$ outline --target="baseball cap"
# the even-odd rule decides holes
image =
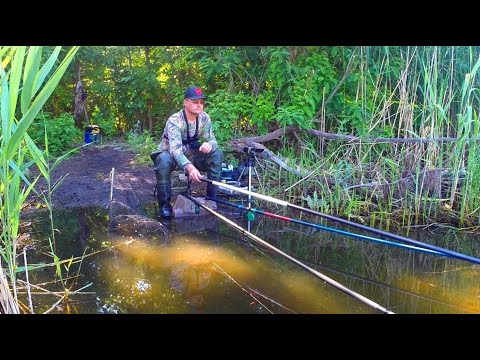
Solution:
[[[196,86],[191,86],[186,89],[184,98],[193,99],[205,99],[205,96],[200,88]]]

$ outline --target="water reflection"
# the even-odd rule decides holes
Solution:
[[[108,219],[100,210],[84,211],[79,222],[78,212],[55,214],[56,225],[61,235],[58,250],[62,258],[95,251],[100,253],[83,260],[81,268],[72,266],[71,273],[79,272],[78,287],[90,283],[97,296],[92,300],[76,304],[75,311],[79,313],[201,313],[278,314],[307,313],[331,314],[356,313],[377,314],[379,313],[320,280],[289,261],[243,237],[239,232],[211,216],[198,219],[174,220],[167,224],[175,235],[165,241],[151,238],[115,235],[107,233]],[[421,314],[440,313],[480,313],[479,267],[463,261],[405,250],[366,242],[289,223],[257,217],[251,231],[261,238],[360,294],[397,313]],[[473,257],[480,254],[478,242],[471,238],[452,235]],[[37,282],[54,278],[54,269],[31,274],[31,279]],[[38,313],[50,306],[45,297],[37,297],[33,299]],[[448,235],[442,234],[435,245],[444,247],[449,241]],[[408,236],[431,244],[432,239],[423,239],[421,233]],[[237,218],[237,222],[243,226],[244,218]],[[45,253],[46,245],[36,247]]]

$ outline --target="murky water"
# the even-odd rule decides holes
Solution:
[[[32,295],[35,312],[42,313],[48,310],[54,313],[135,313],[190,314],[194,313],[265,314],[315,313],[324,314],[377,314],[381,312],[338,289],[283,257],[245,237],[238,231],[212,216],[181,221],[174,220],[170,225],[175,234],[167,242],[137,237],[113,236],[107,233],[108,214],[98,209],[78,209],[55,214],[56,236],[56,253],[62,260],[88,255],[80,262],[64,263],[60,267],[65,288],[69,289],[68,301],[60,301],[60,294],[45,294],[44,290],[63,292],[60,282],[53,282],[56,267],[50,267],[29,272],[29,281],[39,286]],[[395,313],[415,314],[480,313],[480,266],[468,262],[360,240],[257,215],[251,226],[252,233],[346,287]],[[480,257],[480,246],[473,236],[449,234],[437,229],[435,233],[419,232],[408,237],[476,257]],[[34,249],[27,251],[29,264],[52,262],[48,240],[48,223],[45,219],[36,219],[32,226],[37,232],[32,234]],[[358,233],[359,231],[323,221],[324,225]],[[247,223],[243,216],[233,219],[246,229]],[[321,218],[305,218],[301,219],[320,224]],[[27,305],[27,299],[22,289],[22,301]]]

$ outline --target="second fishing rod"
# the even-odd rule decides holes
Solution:
[[[318,229],[336,233],[360,239],[407,249],[443,256],[449,256],[449,255],[436,251],[427,249],[422,247],[418,247],[389,241],[346,231],[312,223],[288,217],[265,211],[257,208],[253,208],[238,204],[235,204],[216,198],[205,197],[206,200],[210,200],[246,211],[246,212],[257,213],[268,217],[277,219],[302,225]],[[253,220],[251,217],[249,221]]]
[[[337,222],[387,237],[402,242],[411,244],[420,247],[442,253],[448,256],[459,259],[475,263],[480,265],[480,259],[453,251],[422,242],[402,236],[377,229],[364,225],[330,215],[321,213],[317,211],[299,206],[288,202],[265,195],[257,193],[203,177],[202,176],[201,181],[208,182],[223,188],[232,190],[246,195],[251,196],[273,203],[325,218],[329,220]]]

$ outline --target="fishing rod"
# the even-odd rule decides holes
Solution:
[[[219,218],[253,240],[261,244],[267,248],[283,256],[289,260],[326,282],[343,292],[353,297],[367,305],[386,314],[396,314],[358,293],[348,288],[327,276],[308,266],[284,252],[258,237],[222,215],[204,205],[188,194],[182,194],[187,198],[197,205]]]
[[[345,278],[350,278],[356,281],[361,282],[365,284],[371,284],[377,286],[382,289],[384,288],[390,290],[403,294],[419,299],[423,301],[434,303],[444,306],[461,310],[467,313],[473,313],[478,314],[479,312],[474,310],[455,305],[421,295],[417,293],[412,292],[381,282],[377,281],[350,273],[341,270],[335,269],[312,262],[302,260],[306,265],[325,270],[331,273],[337,274],[342,276]],[[402,303],[398,306],[408,306],[408,303]],[[269,254],[272,252],[267,249],[265,251]]]
[[[304,263],[308,266],[312,266],[326,270],[329,272],[344,276],[352,279],[358,281],[365,283],[374,285],[383,288],[395,291],[409,296],[440,305],[458,309],[468,313],[478,313],[477,311],[452,304],[428,297],[409,291],[381,282],[377,281],[340,270],[331,268],[323,265],[303,260]],[[208,231],[213,232],[222,236],[230,239],[236,242],[240,242],[245,243],[245,240],[242,241],[237,238],[227,234],[219,232],[214,230],[208,229]],[[207,197],[204,199],[207,199],[215,201],[219,200]],[[275,303],[276,303],[273,299],[267,299]],[[284,305],[276,304],[282,307]],[[235,203],[231,205],[237,206]],[[280,216],[275,214],[273,215]]]
[[[317,267],[342,276],[350,278],[356,281],[360,281],[364,283],[371,284],[377,286],[381,288],[385,288],[391,290],[411,296],[423,300],[458,309],[471,313],[478,313],[476,310],[469,309],[445,302],[431,298],[415,293],[381,282],[377,281],[350,273],[340,270],[327,267],[320,264],[314,263],[307,261],[303,260],[305,264]]]
[[[202,177],[201,178],[202,181],[209,182],[220,187],[236,191],[244,194],[253,196],[263,200],[277,204],[285,207],[289,207],[297,210],[315,215],[334,221],[384,236],[403,242],[412,244],[417,246],[436,251],[448,256],[480,264],[480,259],[453,251],[432,245],[408,238],[363,225],[347,220],[330,215],[322,213],[290,203],[289,202],[253,192],[240,188]]]
[[[268,217],[299,224],[323,230],[357,238],[370,241],[394,246],[423,252],[436,255],[445,256],[446,254],[436,251],[414,246],[397,243],[386,240],[371,237],[333,228],[312,223],[288,217],[283,216],[265,211],[260,209],[254,208],[249,208],[243,205],[235,204],[215,198],[205,197],[205,199],[211,200],[240,209],[264,215]]]

